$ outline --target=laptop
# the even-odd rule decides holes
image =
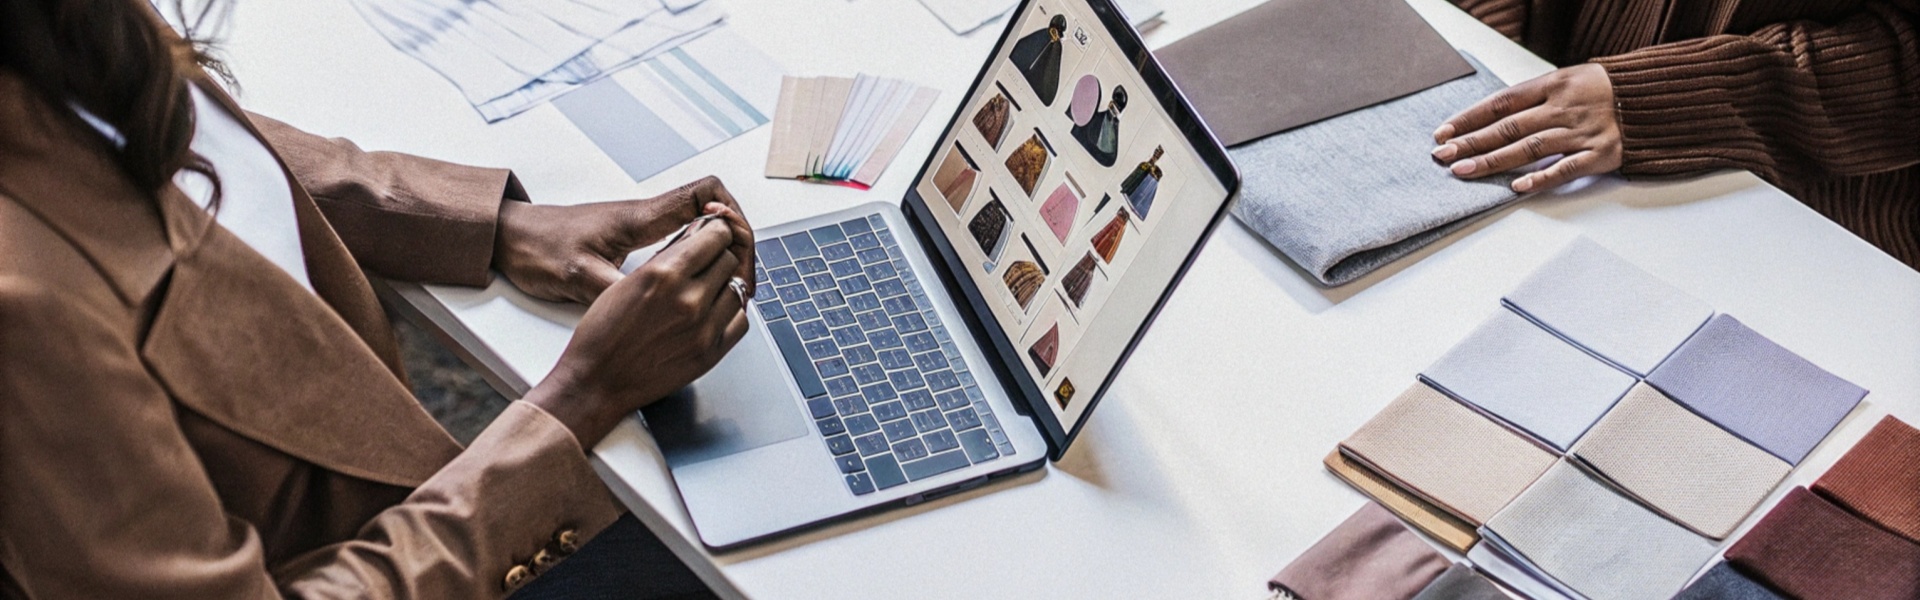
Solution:
[[[1065,452],[1221,217],[1240,180],[1228,157],[1110,0],[1027,0],[1020,5],[901,203],[877,203],[757,230],[757,294],[748,310],[752,331],[707,376],[642,411],[704,545],[724,550],[865,512],[919,502],[1038,468]]]

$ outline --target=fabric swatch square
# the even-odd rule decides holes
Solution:
[[[1476,568],[1519,594],[1519,597],[1534,600],[1586,600],[1577,593],[1550,577],[1532,570],[1531,565],[1523,565],[1524,561],[1510,557],[1496,543],[1483,542],[1470,549],[1465,556]]]
[[[1422,383],[1415,383],[1341,444],[1342,450],[1406,489],[1476,526],[1489,519],[1554,463],[1555,455],[1522,436]]]
[[[1640,269],[1591,240],[1581,236],[1539,268],[1503,299],[1509,306],[1575,344],[1635,374],[1643,376],[1654,369],[1714,314],[1712,307]]]
[[[1512,555],[1581,594],[1595,600],[1633,600],[1667,598],[1678,592],[1716,551],[1716,545],[1619,494],[1569,461],[1560,461],[1483,527],[1483,543],[1498,543]]]
[[[1635,385],[1577,444],[1572,453],[1598,472],[1651,507],[1699,533],[1716,540],[1725,538],[1765,499],[1793,467],[1782,460],[1738,438],[1679,405],[1645,383]]]
[[[1498,585],[1468,565],[1456,563],[1427,585],[1413,600],[1509,600],[1510,598]]]
[[[1771,590],[1747,577],[1732,567],[1730,563],[1722,562],[1717,564],[1679,594],[1672,600],[1787,600]]]
[[[1448,568],[1448,561],[1382,506],[1369,502],[1299,556],[1269,581],[1270,588],[1284,591],[1296,598],[1318,600],[1408,600]]]
[[[1730,315],[1721,314],[1714,317],[1648,377],[1646,381],[1694,412],[1796,466],[1866,395],[1866,390],[1824,370],[1757,333]]]
[[[1746,574],[1791,598],[1843,598],[1851,600],[1910,600],[1920,597],[1920,545],[1880,528],[1802,488],[1795,488],[1749,532],[1725,551],[1726,560]]]
[[[1479,541],[1477,527],[1464,521],[1407,490],[1336,448],[1323,459],[1323,464],[1330,472],[1434,541],[1457,552],[1464,553]]]
[[[1920,544],[1920,431],[1890,415],[1885,417],[1812,486],[1812,490],[1835,504],[1912,541]]]
[[[1422,377],[1449,394],[1462,399],[1561,450],[1567,449],[1634,384],[1635,378],[1573,346],[1508,309],[1502,308],[1423,373]]]

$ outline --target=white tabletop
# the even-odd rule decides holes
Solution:
[[[634,512],[721,595],[758,597],[1057,597],[1249,598],[1264,595],[1264,581],[1365,501],[1324,470],[1319,460],[1489,313],[1506,290],[1571,238],[1583,234],[1873,393],[1786,482],[1804,485],[1826,469],[1884,413],[1920,420],[1920,276],[1747,173],[1726,173],[1676,182],[1630,183],[1612,177],[1526,201],[1356,283],[1333,290],[1320,288],[1235,220],[1224,222],[1063,461],[1011,482],[717,556],[701,548],[647,433],[629,422],[598,448],[597,467]],[[870,192],[761,178],[771,128],[759,128],[644,182],[635,183],[550,106],[488,126],[439,75],[390,47],[342,0],[240,3],[226,48],[247,107],[313,131],[350,138],[367,148],[405,151],[459,162],[512,167],[539,202],[566,203],[653,195],[710,172],[722,176],[754,222],[773,223],[901,196],[998,34],[998,25],[956,38],[913,0],[733,0],[730,27],[797,74],[900,76],[944,91],[897,161]],[[485,290],[397,284],[392,288],[454,340],[512,397],[550,371],[580,310],[534,301],[498,280]],[[1551,67],[1440,0],[1409,0],[1442,34],[1512,83]],[[1162,0],[1167,22],[1146,37],[1156,47],[1232,15],[1258,0]]]

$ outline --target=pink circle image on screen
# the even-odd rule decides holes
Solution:
[[[1101,91],[1101,84],[1093,74],[1088,74],[1082,76],[1077,82],[1072,97],[1069,109],[1069,115],[1074,123],[1079,126],[1084,126],[1088,124],[1097,110]]]

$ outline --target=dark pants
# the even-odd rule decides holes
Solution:
[[[710,590],[643,525],[629,513],[623,516],[574,554],[512,596],[513,600],[583,599],[594,600],[689,600],[715,597]]]

